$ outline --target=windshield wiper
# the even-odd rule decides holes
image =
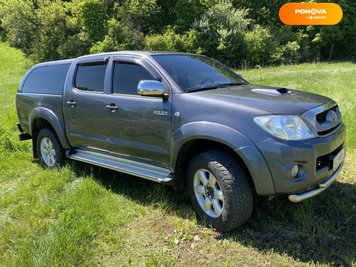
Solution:
[[[230,83],[224,83],[220,84],[220,87],[226,87],[231,86],[244,85],[248,83],[242,82],[232,82]]]
[[[201,84],[193,87],[187,88],[187,92],[194,92],[206,90],[212,89],[221,88],[238,85],[243,85],[247,83],[242,82],[238,82],[232,83],[234,82],[228,83],[221,83],[215,82],[213,83]]]

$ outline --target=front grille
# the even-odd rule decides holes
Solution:
[[[335,156],[342,150],[343,146],[342,144],[341,146],[340,146],[332,152],[326,155],[321,156],[316,159],[316,169],[317,171],[322,169],[326,167],[330,170],[332,169],[332,161]]]
[[[316,115],[316,119],[318,123],[322,123],[326,121],[328,112],[331,110],[334,110],[332,111],[337,112],[338,106],[336,106],[332,108],[324,111]]]
[[[319,131],[318,134],[320,136],[324,136],[329,134],[335,131],[340,125],[340,124],[337,125],[327,130],[323,131]]]
[[[342,117],[339,109],[336,103],[331,101],[331,102],[325,104],[312,109],[304,113],[303,116],[310,124],[315,130],[318,136],[324,136],[329,135],[335,132],[339,129],[342,124]]]

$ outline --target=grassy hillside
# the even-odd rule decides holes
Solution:
[[[243,75],[252,82],[278,85],[313,91],[331,96],[338,101],[348,127],[348,154],[345,167],[338,181],[328,191],[314,199],[297,205],[278,198],[270,202],[257,198],[256,209],[248,224],[229,234],[219,234],[200,225],[187,199],[158,184],[83,164],[72,163],[59,170],[44,170],[32,159],[30,142],[18,142],[15,124],[17,119],[14,102],[17,85],[29,63],[19,51],[0,43],[0,255],[0,266],[60,266],[87,265],[115,266],[119,265],[136,266],[179,265],[184,266],[215,265],[234,266],[282,266],[339,265],[356,266],[356,178],[354,162],[356,158],[353,122],[356,104],[351,100],[356,92],[355,79],[352,74],[356,72],[356,66],[349,63],[290,66],[258,70],[244,71]]]

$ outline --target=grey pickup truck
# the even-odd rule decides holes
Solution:
[[[204,222],[220,231],[229,231],[247,222],[252,213],[254,195],[267,196],[286,195],[291,202],[299,202],[319,194],[335,181],[342,168],[345,156],[345,129],[337,103],[327,97],[290,89],[253,85],[220,63],[205,56],[182,53],[122,51],[85,56],[72,59],[37,64],[28,71],[19,86],[16,101],[19,120],[20,140],[32,139],[34,157],[39,158],[44,168],[51,168],[63,164],[66,158],[95,165],[173,186],[178,189],[187,189],[194,209]]]

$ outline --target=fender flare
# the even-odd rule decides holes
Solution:
[[[203,121],[195,122],[188,123],[183,125],[174,132],[172,138],[172,143],[171,152],[172,150],[171,165],[174,170],[175,165],[179,152],[183,145],[190,141],[194,140],[199,139],[209,140],[221,143],[235,150],[239,148],[253,144],[251,140],[239,132],[227,126],[216,123],[207,122]]]
[[[227,126],[215,123],[202,121],[200,122],[196,122],[188,123],[182,126],[175,131],[172,137],[172,145],[171,149],[172,153],[171,162],[171,166],[174,171],[180,150],[187,142],[199,139],[215,141],[216,142],[221,143],[231,148],[241,159],[247,168],[254,184],[257,194],[262,195],[273,195],[275,192],[273,181],[268,165],[264,158],[253,142],[243,134],[236,130]]]
[[[37,119],[42,119],[46,121],[51,125],[55,132],[60,142],[64,149],[68,149],[71,148],[70,144],[66,136],[65,132],[64,127],[57,116],[54,112],[47,108],[41,107],[35,107],[30,114],[29,119],[29,123],[30,133],[32,136],[32,126],[33,122]]]

